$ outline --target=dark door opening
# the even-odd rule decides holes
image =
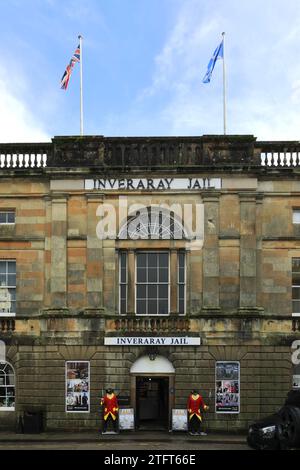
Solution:
[[[136,411],[137,425],[140,430],[151,430],[168,429],[169,407],[169,377],[150,377],[138,376],[136,379]]]

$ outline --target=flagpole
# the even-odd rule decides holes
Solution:
[[[226,135],[226,123],[227,125],[226,118],[226,75],[225,56],[225,32],[222,33],[223,41],[223,121],[224,131],[224,135]]]
[[[82,41],[83,37],[80,35],[78,36],[80,47],[80,135],[83,136],[83,60]]]

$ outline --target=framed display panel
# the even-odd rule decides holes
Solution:
[[[172,421],[171,426],[172,431],[187,431],[188,429],[188,419],[187,410],[185,409],[172,409]]]
[[[135,424],[134,409],[132,408],[120,408],[119,411],[119,429],[122,430],[134,430],[135,428]]]
[[[215,378],[215,409],[216,413],[231,414],[236,414],[240,413],[240,363],[237,361],[216,361]]]
[[[65,411],[69,413],[77,412],[89,413],[90,409],[90,365],[89,361],[66,361],[66,367],[65,380],[66,384],[65,393]]]

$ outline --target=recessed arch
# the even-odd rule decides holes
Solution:
[[[156,356],[155,360],[150,360],[149,355],[143,355],[135,361],[131,367],[130,372],[132,374],[143,374],[147,375],[156,374],[160,374],[164,375],[175,374],[175,369],[172,363],[165,357],[160,355]]]

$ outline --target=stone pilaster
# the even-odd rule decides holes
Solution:
[[[103,248],[103,240],[97,236],[97,225],[98,219],[96,215],[98,207],[103,203],[104,195],[102,194],[86,194],[87,202],[87,256],[86,279],[87,284],[86,288],[87,292],[87,309],[103,309],[104,305],[103,298],[103,285],[104,271]]]
[[[219,193],[216,192],[212,194],[202,194],[204,206],[204,234],[203,257],[203,301],[202,310],[220,310],[219,295]]]
[[[256,194],[251,192],[245,192],[239,194],[240,198],[240,311],[251,310],[256,309],[256,265],[257,261],[256,256]]]
[[[51,279],[50,283],[51,299],[51,308],[59,309],[67,307],[67,199],[66,195],[60,195],[56,194],[52,199],[51,207],[52,211],[51,230]]]

